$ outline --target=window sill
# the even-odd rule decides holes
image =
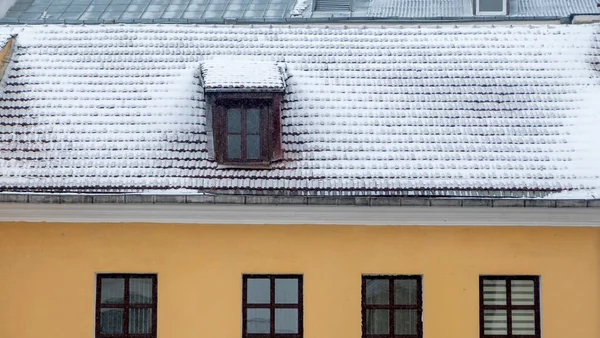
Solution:
[[[261,170],[272,169],[269,162],[258,162],[256,163],[227,163],[219,164],[217,167],[218,171],[220,168],[221,170],[226,169],[240,169],[257,170]]]

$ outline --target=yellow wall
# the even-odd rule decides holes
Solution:
[[[10,57],[12,56],[12,47],[14,38],[12,38],[2,47],[0,47],[0,79],[2,79],[5,71],[10,61]]]
[[[158,272],[158,337],[163,338],[233,338],[241,336],[241,273],[304,273],[305,338],[361,338],[360,286],[362,273],[422,274],[424,291],[424,338],[475,338],[479,336],[478,283],[480,274],[541,274],[542,306],[542,337],[547,338],[600,338],[600,228],[518,227],[406,227],[287,225],[209,225],[0,223],[0,338],[92,338],[94,333],[95,272]]]

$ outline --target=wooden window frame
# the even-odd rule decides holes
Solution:
[[[242,338],[303,338],[303,275],[297,274],[244,274],[242,277]],[[294,279],[298,280],[298,303],[288,304],[279,304],[275,303],[275,279]],[[260,308],[270,310],[270,333],[247,333],[247,309]],[[275,309],[298,309],[298,333],[275,333]],[[270,303],[260,304],[248,304],[247,300],[248,296],[247,283],[249,279],[269,279],[270,283],[269,289],[270,293]]]
[[[540,315],[541,313],[540,298],[539,276],[529,275],[508,275],[504,276],[498,275],[481,275],[479,281],[480,305],[480,338],[541,338]],[[507,312],[507,335],[485,335],[484,326],[484,310],[491,310],[489,309],[506,310]],[[535,335],[518,335],[512,334],[512,321],[511,310],[533,310],[535,314],[534,313]],[[506,280],[506,290],[507,298],[506,305],[484,305],[484,280]],[[511,281],[524,281],[522,280],[533,281],[534,285],[534,305],[512,305],[511,302]]]
[[[231,166],[237,166],[251,168],[267,168],[269,164],[273,161],[281,159],[282,154],[281,145],[281,93],[269,93],[245,92],[229,93],[218,92],[214,93],[208,93],[207,102],[211,105],[213,129],[213,141],[215,153],[215,158],[219,164]],[[242,140],[242,155],[240,159],[231,159],[227,158],[227,109],[232,108],[241,108],[244,106],[247,108],[261,108],[260,121],[260,155],[258,159],[246,159],[246,147],[244,147],[245,142]],[[242,129],[245,130],[245,114],[242,113]]]
[[[422,275],[363,275],[361,288],[362,328],[362,338],[423,338],[423,323],[422,319],[423,311],[423,300]],[[417,334],[413,335],[401,335],[395,334],[395,330],[394,313],[396,309],[417,309]],[[394,280],[416,280],[417,284],[417,304],[411,305],[404,304],[400,305],[394,304]],[[367,334],[367,309],[383,309],[389,311],[389,334]],[[389,281],[389,300],[388,304],[367,304],[367,297],[366,280],[376,280],[377,279]]]
[[[96,296],[95,338],[157,338],[157,305],[158,301],[157,288],[157,274],[116,273],[100,273],[96,275]],[[107,278],[124,278],[124,302],[120,304],[111,303],[107,304],[101,304],[101,280]],[[129,290],[129,280],[132,278],[152,278],[152,303],[138,304],[130,304],[129,299],[130,295]],[[151,329],[151,333],[129,333],[129,308],[152,308]],[[106,308],[124,309],[123,320],[123,333],[101,333],[101,309]]]

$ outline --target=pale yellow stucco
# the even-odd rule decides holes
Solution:
[[[241,277],[243,273],[300,273],[304,274],[305,338],[361,338],[360,282],[362,273],[403,274],[422,274],[424,291],[424,338],[479,338],[478,279],[479,274],[533,274],[541,276],[542,308],[542,337],[547,338],[600,338],[600,228],[520,227],[449,227],[281,225],[211,225],[0,223],[0,338],[90,338],[94,336],[95,272],[158,272],[158,338],[237,338],[241,336]]]
[[[8,40],[4,46],[0,46],[0,80],[2,79],[10,61],[10,57],[12,56],[13,47],[12,49],[14,38],[12,38]]]

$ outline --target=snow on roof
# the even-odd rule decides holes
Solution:
[[[472,1],[454,0],[432,0],[428,1],[412,0],[373,0],[370,5],[367,16],[378,17],[426,18],[429,17],[469,17],[473,16]],[[514,17],[539,17],[543,16],[554,17],[566,17],[572,14],[597,13],[599,12],[596,6],[596,1],[584,0],[510,0],[509,7],[509,16]]]
[[[90,189],[96,190],[185,188],[190,189],[225,189],[325,194],[401,194],[414,188],[437,196],[463,190],[551,190],[600,188],[600,156],[595,146],[598,142],[600,76],[597,68],[599,25],[558,26],[334,27],[118,25],[112,26],[29,26],[22,28],[0,98],[0,186],[4,190]],[[204,61],[224,57],[285,63],[287,80],[282,113],[283,159],[268,170],[219,169],[208,157],[205,105],[197,70]]]
[[[201,62],[201,75],[204,88],[208,91],[212,90],[233,89],[237,90],[246,89],[260,89],[264,91],[269,90],[284,91],[284,82],[282,73],[280,68],[276,63],[272,62],[249,61],[244,59],[226,58],[222,57],[216,60],[208,60]]]

